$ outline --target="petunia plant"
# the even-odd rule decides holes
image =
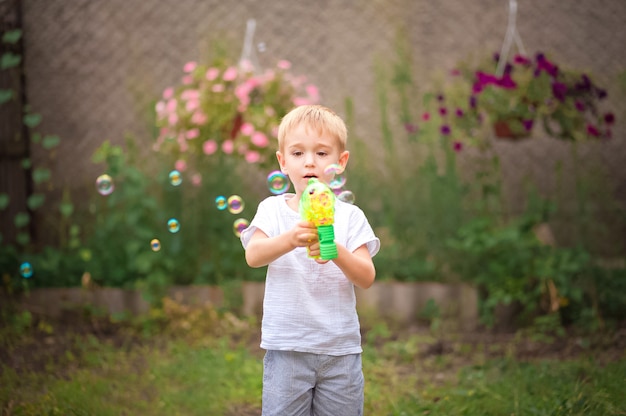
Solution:
[[[467,104],[479,122],[485,117],[493,126],[497,136],[510,137],[522,137],[529,136],[534,126],[539,122],[549,136],[559,139],[572,141],[599,138],[610,138],[615,116],[610,112],[603,111],[603,102],[607,95],[606,90],[595,84],[588,73],[563,68],[550,60],[542,53],[537,53],[532,59],[519,54],[515,55],[511,62],[504,62],[502,74],[496,73],[496,63],[501,59],[496,53],[494,60],[477,66],[467,66],[457,71],[466,83]]]
[[[191,62],[185,63],[180,87],[167,87],[156,105],[157,125],[160,131],[153,149],[178,156],[180,163],[217,154],[230,155],[250,163],[266,167],[275,164],[275,147],[269,142],[276,137],[278,125],[282,116],[295,106],[308,103],[316,103],[319,99],[318,88],[303,76],[296,76],[290,72],[291,62],[284,60],[277,61],[276,67],[262,71],[245,62],[238,65],[229,64],[226,60],[217,60],[207,65]]]

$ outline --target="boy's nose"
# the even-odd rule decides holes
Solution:
[[[307,154],[305,157],[305,165],[308,166],[313,166],[314,164],[314,155],[310,154]]]

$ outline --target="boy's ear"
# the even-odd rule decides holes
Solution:
[[[281,171],[283,174],[287,174],[287,172],[285,166],[285,160],[281,152],[280,151],[276,151],[276,155]]]
[[[349,159],[350,154],[349,151],[346,150],[341,153],[339,159],[339,165],[345,170],[346,167]]]

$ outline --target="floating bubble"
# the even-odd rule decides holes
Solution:
[[[285,193],[289,188],[290,184],[287,176],[280,171],[276,170],[270,173],[267,178],[268,187],[271,193],[275,195],[279,195]]]
[[[150,244],[152,251],[156,252],[160,251],[161,247],[161,244],[159,240],[157,239],[152,239],[150,243]],[[168,225],[169,227],[169,222]]]
[[[340,192],[337,198],[342,201],[350,204],[354,204],[355,200],[355,197],[352,191],[347,190],[343,190],[345,191]]]
[[[237,195],[233,195],[229,197],[227,202],[228,206],[228,210],[233,214],[238,214],[242,212],[244,208],[244,202],[242,198]]]
[[[112,178],[108,174],[104,174],[99,176],[96,180],[96,188],[99,193],[104,196],[111,194],[114,190],[114,186]]]
[[[170,183],[174,186],[179,186],[182,182],[182,177],[181,173],[177,170],[173,170],[169,173],[169,177]]]
[[[33,269],[32,265],[28,262],[25,262],[20,265],[20,275],[25,278],[29,278],[32,277],[33,273]]]
[[[233,224],[233,228],[234,232],[237,237],[240,237],[242,232],[249,226],[249,222],[248,220],[243,218],[238,218],[240,219],[235,220]]]
[[[226,197],[222,196],[218,196],[215,200],[215,203],[218,210],[225,210],[228,206],[228,201]]]
[[[174,218],[173,218],[169,220],[168,219],[167,227],[168,225],[168,230],[172,233],[177,233],[180,229],[180,225],[178,221]]]
[[[332,190],[337,190],[341,188],[346,184],[347,180],[345,176],[341,175],[337,175],[330,181],[329,186]]]
[[[344,171],[344,167],[339,164],[336,163],[328,165],[324,170],[325,175],[339,175],[343,173]]]

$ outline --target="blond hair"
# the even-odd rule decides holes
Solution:
[[[347,144],[347,129],[344,122],[333,110],[321,105],[302,105],[293,109],[283,117],[278,129],[278,149],[282,151],[285,138],[299,126],[304,125],[306,129],[314,129],[319,136],[327,134],[337,139],[341,152],[345,151]]]

